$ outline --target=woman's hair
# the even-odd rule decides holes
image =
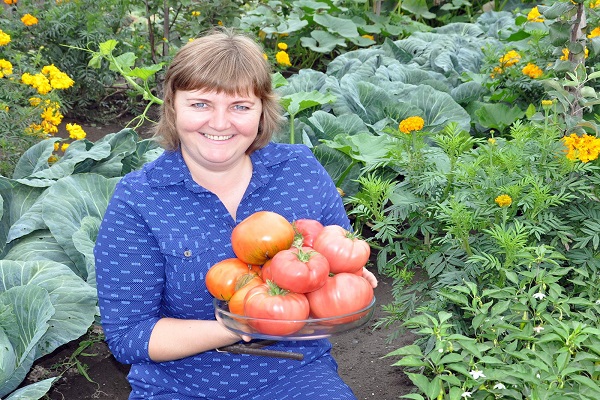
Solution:
[[[174,57],[166,73],[164,84],[163,102],[160,113],[160,118],[154,130],[154,139],[166,150],[177,150],[180,146],[180,140],[175,125],[174,98],[176,91],[206,90],[231,95],[248,95],[252,93],[262,101],[262,113],[257,137],[247,150],[248,154],[267,145],[281,123],[282,115],[278,97],[273,90],[270,64],[264,58],[262,47],[250,37],[226,28],[216,28],[184,45]]]

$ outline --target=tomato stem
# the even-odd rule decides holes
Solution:
[[[267,284],[269,288],[268,292],[270,296],[287,295],[289,292],[289,290],[283,289],[280,287],[274,282],[270,280],[267,280],[266,283]]]

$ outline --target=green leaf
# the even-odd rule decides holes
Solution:
[[[496,129],[501,132],[511,125],[517,120],[522,118],[526,114],[519,107],[515,105],[510,109],[506,104],[500,103],[488,104],[490,103],[482,103],[474,114],[478,117],[478,121],[483,127]]]
[[[311,92],[300,92],[285,96],[279,100],[283,108],[290,114],[291,118],[300,112],[309,108],[326,104],[335,101],[335,97],[330,94],[324,94],[315,90]]]
[[[422,18],[427,19],[432,19],[437,16],[433,13],[429,12],[429,9],[426,0],[406,0],[401,3],[401,8],[413,14],[418,19]]]
[[[428,363],[419,358],[411,356],[406,356],[401,359],[393,364],[391,365],[395,366],[399,366],[418,367],[425,367],[429,364]]]
[[[146,66],[142,68],[134,68],[125,75],[132,77],[138,78],[146,81],[153,76],[162,69],[164,63],[155,64],[150,66]]]
[[[128,75],[131,69],[135,64],[136,56],[133,52],[128,52],[120,55],[114,58],[113,63],[111,63],[109,69],[112,71],[118,71],[117,66],[125,72],[125,75]]]
[[[356,25],[350,20],[346,18],[341,18],[328,14],[323,13],[321,14],[315,14],[313,18],[314,22],[324,27],[330,33],[337,34],[345,38],[355,38],[360,36],[357,29]]]
[[[30,384],[19,389],[11,393],[5,400],[37,400],[43,398],[48,392],[51,388],[53,383],[61,377],[56,377],[45,379],[41,381]]]
[[[313,51],[320,53],[328,53],[334,50],[338,46],[342,47],[346,47],[345,39],[332,35],[331,33],[320,30],[313,30],[310,34],[311,37],[302,36],[300,39],[302,46],[306,47]]]
[[[99,50],[102,55],[110,55],[112,52],[116,47],[118,43],[116,40],[112,39],[109,40],[99,44]]]

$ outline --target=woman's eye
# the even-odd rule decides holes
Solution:
[[[234,107],[236,110],[241,111],[248,110],[249,108],[249,107],[242,105],[235,105]]]
[[[199,103],[194,103],[193,102],[192,107],[197,108],[205,108],[207,106],[206,103],[201,103],[201,102]]]

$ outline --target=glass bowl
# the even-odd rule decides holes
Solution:
[[[375,296],[367,307],[352,313],[328,318],[311,318],[304,320],[278,320],[254,318],[243,316],[229,312],[227,302],[216,299],[213,300],[216,319],[228,329],[240,335],[246,335],[257,339],[280,340],[311,340],[323,338],[353,330],[363,326],[370,320],[374,312],[376,300]],[[276,332],[291,332],[285,334]]]

